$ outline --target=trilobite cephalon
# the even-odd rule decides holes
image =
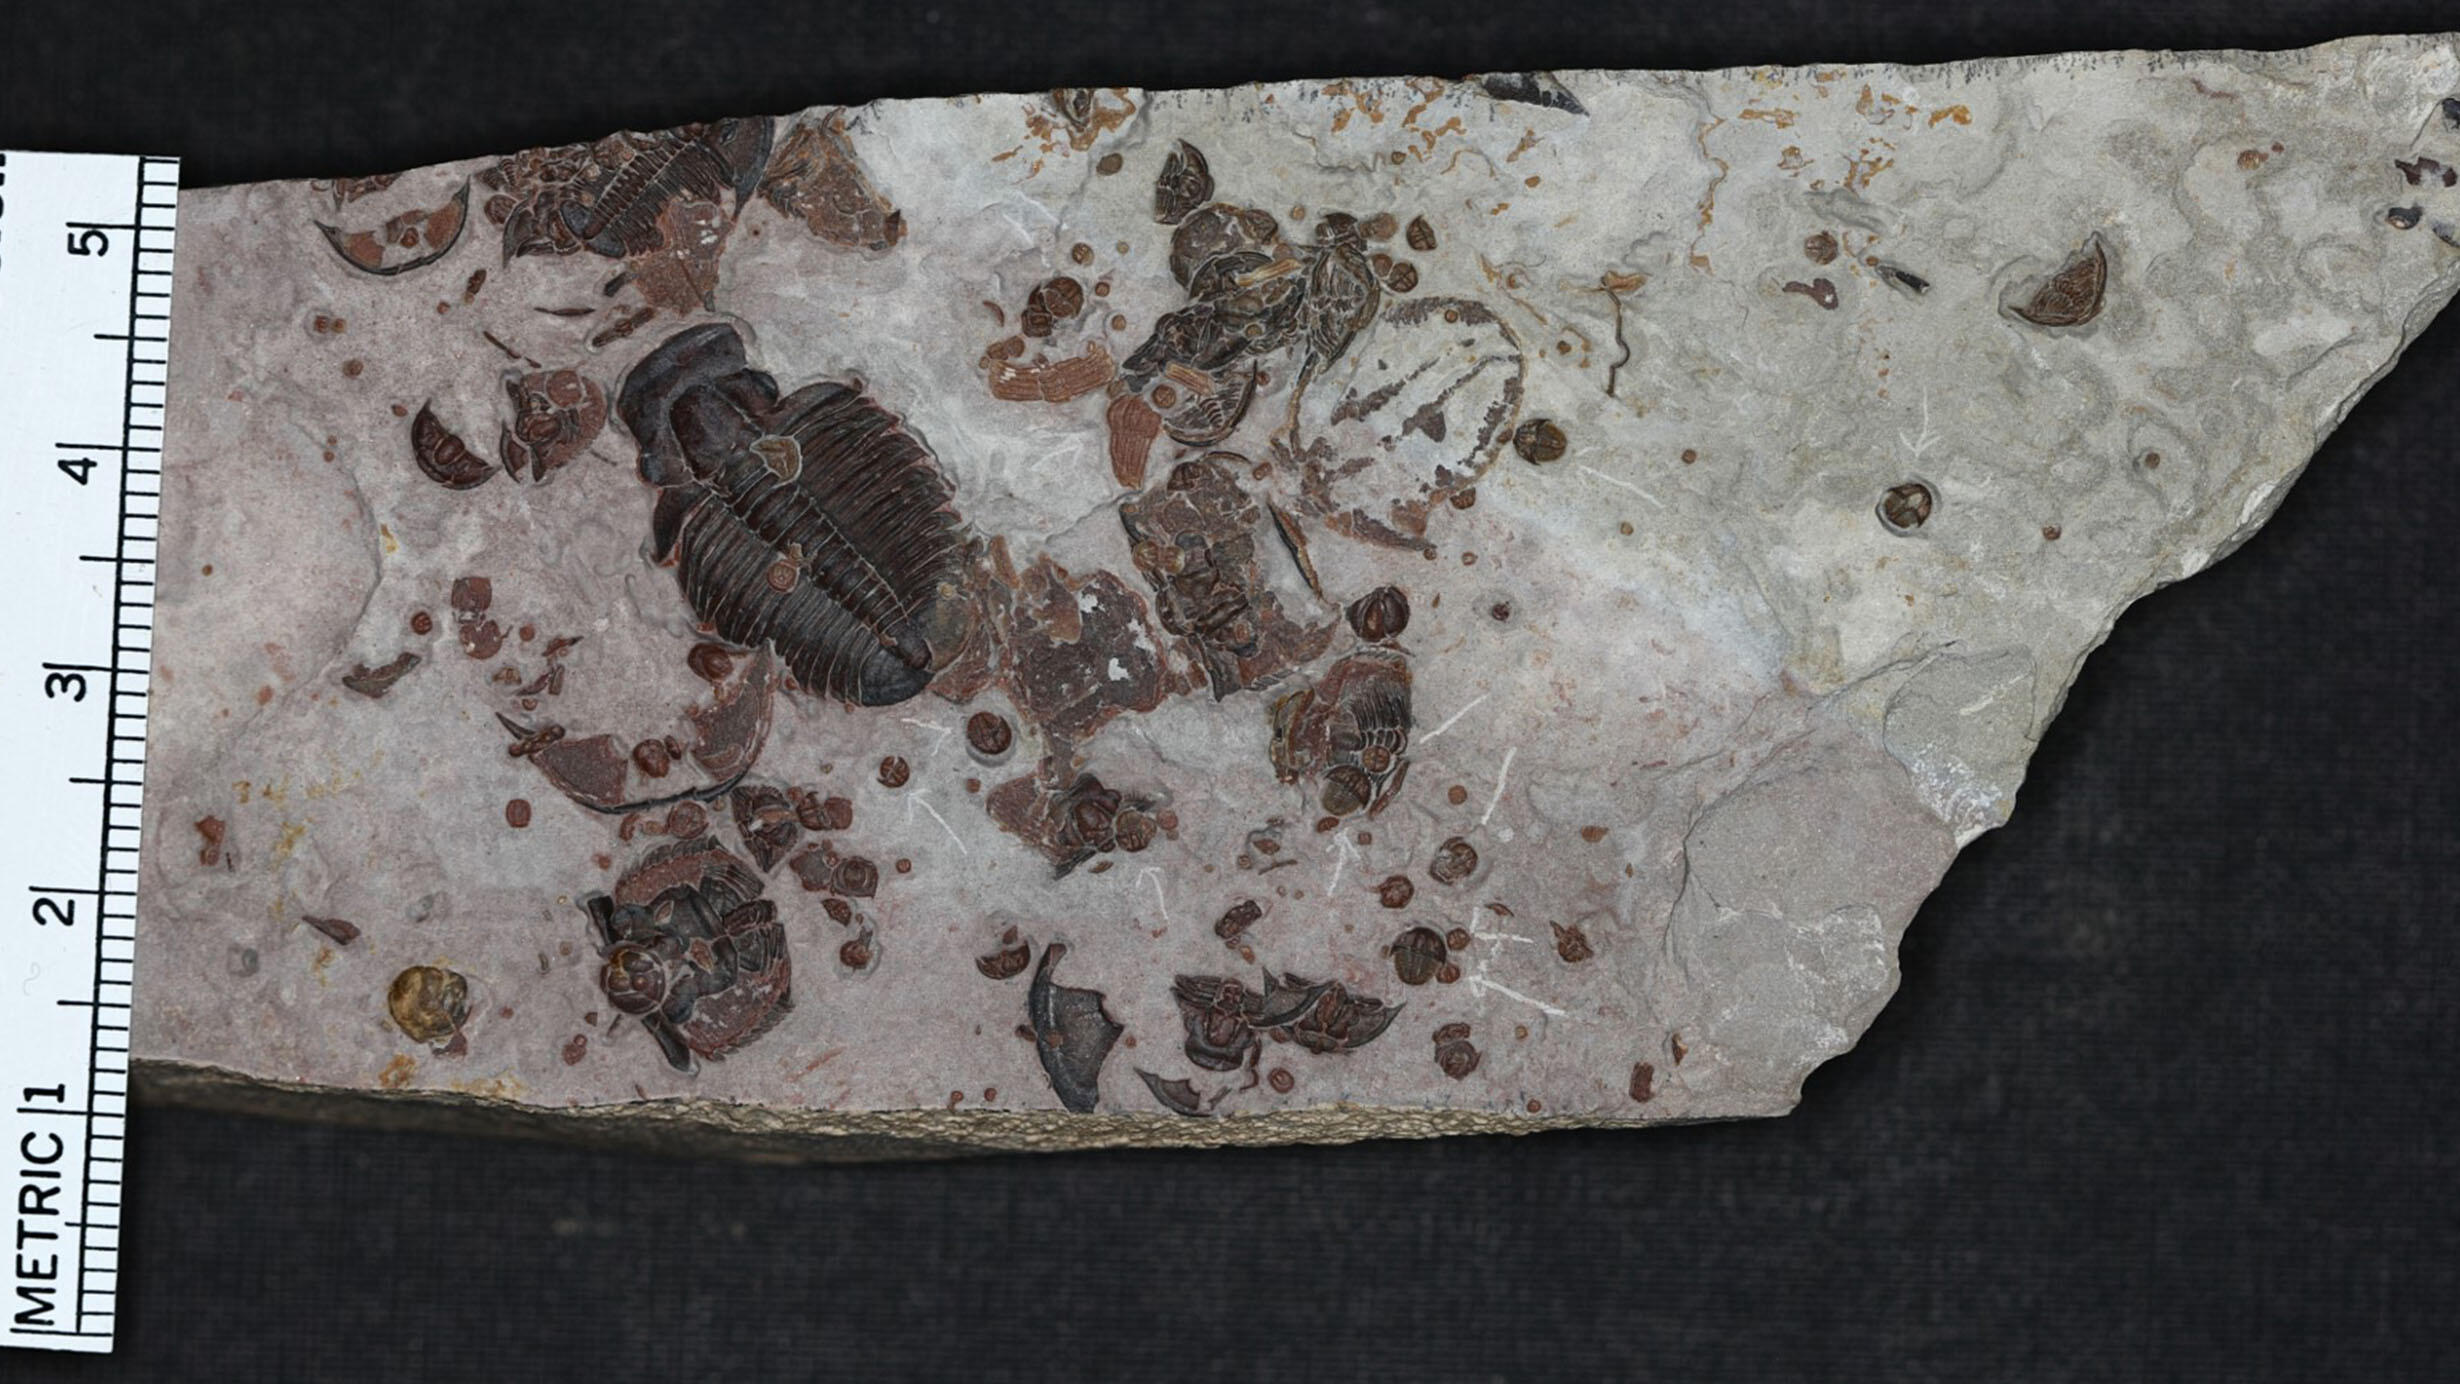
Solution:
[[[591,895],[581,902],[604,962],[599,984],[616,1010],[639,1017],[672,1067],[692,1071],[694,1056],[716,1059],[761,1035],[791,1007],[788,943],[774,904],[761,898],[761,879],[711,837],[703,836],[652,850],[620,878],[612,894]]]
[[[858,705],[890,705],[919,693],[931,680],[934,625],[957,615],[953,591],[968,550],[950,505],[952,490],[931,452],[885,409],[852,387],[824,380],[781,398],[773,377],[748,367],[741,338],[731,326],[710,323],[670,337],[630,371],[619,392],[617,411],[640,445],[640,476],[660,490],[653,517],[653,553],[660,563],[674,557],[679,585],[693,612],[731,643],[751,647],[770,642],[803,686]]]

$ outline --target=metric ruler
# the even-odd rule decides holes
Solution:
[[[11,1233],[0,1343],[106,1352],[114,1331],[123,1186],[138,866],[177,189],[177,161],[153,157],[0,153],[0,509],[8,529],[0,551],[0,701],[17,790],[0,811],[0,1143]]]

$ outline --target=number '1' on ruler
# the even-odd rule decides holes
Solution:
[[[18,794],[0,825],[0,1154],[10,1228],[0,1342],[101,1352],[112,1344],[117,1296],[135,948],[136,893],[171,303],[177,162],[153,157],[0,153],[0,510],[7,522],[0,563],[0,698]]]

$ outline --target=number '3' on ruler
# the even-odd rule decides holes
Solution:
[[[7,525],[0,567],[0,698],[18,794],[0,825],[0,1147],[10,1239],[0,1341],[15,1345],[107,1351],[114,1329],[124,1168],[139,842],[166,391],[178,164],[154,157],[0,153],[0,508]]]

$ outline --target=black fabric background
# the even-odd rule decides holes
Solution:
[[[2460,528],[2460,319],[2446,317],[2332,438],[2272,523],[2240,556],[2140,604],[2090,663],[2041,749],[2012,825],[1974,844],[1921,912],[1904,947],[1905,986],[1857,1050],[1818,1073],[1792,1118],[1732,1126],[1281,1150],[986,1159],[938,1165],[792,1169],[672,1161],[529,1143],[362,1132],[157,1109],[136,1118],[120,1352],[110,1361],[0,1353],[0,1376],[295,1379],[929,1377],[972,1379],[2411,1379],[2445,1369],[2460,1278],[2454,1064],[2460,1023],[2453,536]],[[1704,4],[1680,14],[1528,3],[1199,5],[567,4],[551,8],[334,1],[128,12],[29,4],[0,9],[0,145],[178,152],[191,184],[370,171],[740,111],[1062,84],[1208,85],[1311,75],[1958,58],[2104,47],[2289,47],[2351,33],[2454,26],[2448,4],[1998,3],[1957,13],[1845,2]]]

